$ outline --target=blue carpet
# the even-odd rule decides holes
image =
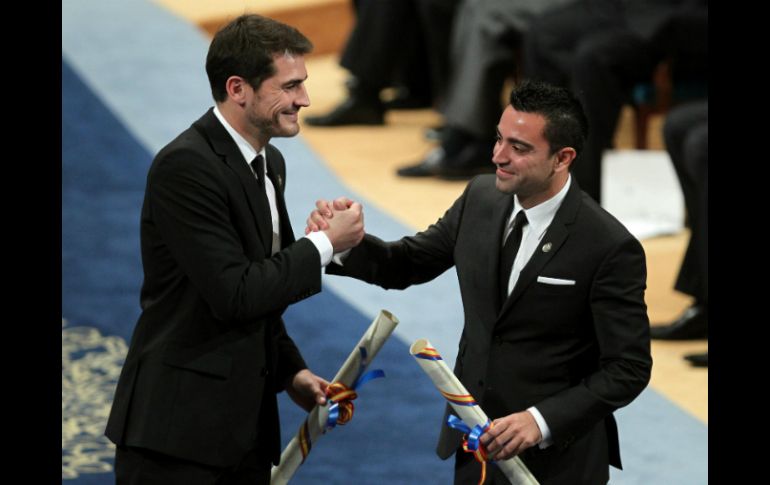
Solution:
[[[117,378],[125,353],[125,342],[129,339],[139,313],[138,296],[142,278],[138,231],[144,179],[151,157],[93,94],[67,63],[62,60],[62,317],[67,321],[62,333],[62,478],[79,485],[101,485],[115,482],[111,472],[114,448],[102,434]]]
[[[138,296],[142,278],[138,230],[144,183],[151,156],[127,131],[93,94],[67,63],[62,62],[62,316],[78,325],[89,325],[108,333],[128,338],[139,313]]]

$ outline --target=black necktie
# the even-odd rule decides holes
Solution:
[[[264,188],[265,184],[264,178],[265,176],[265,168],[264,157],[259,153],[250,164],[257,176],[258,181],[260,186]]]
[[[508,286],[514,261],[522,240],[522,227],[527,224],[527,219],[524,210],[520,210],[514,218],[513,228],[503,246],[501,252],[499,272],[499,278],[500,296],[501,306],[508,296]]]
[[[270,254],[275,253],[281,247],[276,243],[277,237],[273,231],[272,215],[270,205],[265,186],[265,164],[264,157],[259,153],[250,164],[257,176],[258,184],[260,188],[258,196],[260,200],[263,211],[261,216],[263,220],[261,223],[268,232],[266,236],[273,240],[268,242]]]

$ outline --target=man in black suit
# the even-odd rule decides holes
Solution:
[[[465,321],[454,372],[494,423],[481,439],[491,456],[501,460],[518,454],[541,484],[592,485],[609,481],[609,465],[621,467],[617,428],[612,412],[632,401],[648,384],[651,368],[649,325],[644,298],[646,283],[645,255],[641,244],[612,216],[582,192],[569,171],[586,139],[587,123],[579,102],[568,90],[538,83],[525,83],[514,89],[497,127],[497,139],[492,158],[497,173],[475,177],[457,201],[438,222],[414,236],[387,243],[367,233],[362,243],[341,257],[342,265],[330,264],[326,272],[350,276],[388,288],[404,288],[429,281],[455,265],[464,306]],[[455,484],[477,483],[481,466],[460,448],[461,434],[444,426],[436,452],[444,459],[456,454]],[[308,220],[308,230],[321,229],[345,212],[350,200],[338,199],[332,203],[321,201]],[[499,470],[493,466],[485,483],[508,483]]]
[[[307,77],[303,56],[313,48],[308,39],[294,28],[257,15],[243,15],[217,32],[207,53],[206,68],[216,105],[158,153],[149,171],[141,219],[141,241],[144,276],[141,298],[142,313],[136,326],[116,391],[105,434],[117,445],[115,468],[117,484],[269,484],[271,464],[280,460],[280,438],[276,393],[285,389],[296,403],[306,409],[325,402],[324,392],[328,383],[308,370],[304,360],[286,330],[281,316],[288,305],[321,291],[321,270],[333,253],[351,247],[364,237],[361,207],[355,207],[327,231],[295,241],[283,197],[287,174],[281,153],[267,142],[274,136],[295,136],[299,130],[298,111],[310,103],[303,83]]]

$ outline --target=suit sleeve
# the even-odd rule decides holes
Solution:
[[[348,276],[389,289],[403,289],[415,284],[420,284],[432,280],[454,265],[454,249],[469,189],[464,192],[437,222],[424,231],[394,242],[385,242],[374,236],[367,234],[360,245],[352,249],[342,266],[330,262],[326,269],[328,274]]]
[[[288,334],[282,320],[279,320],[275,333],[273,337],[277,360],[275,381],[276,385],[276,392],[280,392],[290,385],[291,380],[296,373],[308,367],[295,343]]]
[[[610,250],[598,269],[591,289],[590,302],[599,354],[599,368],[576,385],[535,405],[548,424],[555,442],[567,443],[588,430],[615,410],[628,404],[639,395],[649,382],[652,364],[650,353],[649,323],[644,300],[644,292],[646,285],[646,266],[644,252],[639,242],[630,236]]]
[[[177,150],[161,158],[148,178],[147,203],[150,217],[171,255],[201,294],[217,318],[227,321],[245,321],[264,316],[321,291],[320,256],[311,242],[303,238],[271,257],[260,261],[250,260],[246,255],[237,230],[231,222],[229,195],[222,179],[210,162],[193,150]]]

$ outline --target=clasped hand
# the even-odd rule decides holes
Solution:
[[[364,226],[363,209],[360,203],[355,202],[345,197],[340,197],[331,202],[321,199],[316,202],[316,210],[312,211],[308,219],[305,234],[318,231],[323,231],[329,239],[336,253],[342,252],[359,244],[365,235]]]

